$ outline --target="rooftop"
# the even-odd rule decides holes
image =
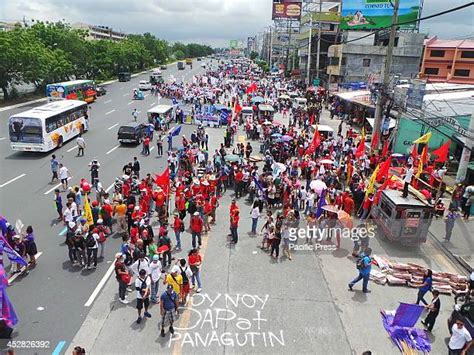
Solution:
[[[474,40],[467,39],[461,40],[446,40],[438,39],[437,37],[433,37],[425,40],[424,44],[426,47],[435,48],[454,48],[469,49],[473,49],[474,47]]]

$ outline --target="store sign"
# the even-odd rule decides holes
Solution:
[[[393,13],[394,11],[392,0],[343,0],[342,4],[340,30],[361,30],[387,28],[391,26]],[[416,28],[416,21],[420,13],[420,0],[400,0],[398,22],[406,23],[398,27],[404,29],[411,29]]]

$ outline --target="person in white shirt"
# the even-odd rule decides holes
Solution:
[[[72,177],[67,167],[65,167],[61,162],[59,165],[59,178],[62,184],[63,188],[63,189],[65,192],[68,186],[68,178]]]
[[[257,234],[257,228],[258,220],[260,216],[260,212],[259,203],[258,201],[255,201],[253,204],[251,212],[252,224],[251,233],[255,235]]]
[[[137,324],[140,324],[142,320],[141,314],[144,307],[145,309],[144,316],[151,319],[151,315],[148,311],[151,289],[150,291],[151,281],[145,269],[141,269],[137,278],[135,281],[135,288],[137,292],[137,303],[136,307],[138,312]]]
[[[76,140],[77,148],[78,146],[78,151],[77,156],[84,156],[85,142],[85,141],[81,134],[80,133]]]
[[[305,208],[305,205],[307,194],[306,190],[304,186],[301,186],[299,192],[299,209],[302,210]]]
[[[155,303],[159,302],[157,298],[158,290],[159,286],[159,282],[162,277],[162,273],[163,273],[161,261],[159,259],[159,255],[154,255],[152,260],[149,264],[149,268],[151,281],[151,291],[150,296],[151,302]]]
[[[67,224],[70,222],[74,222],[74,218],[73,213],[75,213],[76,210],[72,208],[71,203],[72,202],[67,202],[66,204],[66,208],[63,213],[63,215],[64,223]]]
[[[312,212],[312,210],[314,202],[314,194],[311,190],[307,192],[306,199],[306,204],[305,215],[306,215]]]
[[[150,269],[149,265],[150,263],[148,258],[142,253],[141,253],[138,259],[132,264],[130,268],[134,275],[138,277],[141,270],[145,270],[147,277],[150,273]]]
[[[449,355],[463,355],[467,354],[469,349],[473,344],[472,338],[468,330],[465,328],[464,323],[461,319],[458,319],[452,327],[451,330],[451,336],[448,345]]]
[[[410,184],[413,177],[414,171],[413,167],[410,165],[408,165],[408,168],[405,175],[404,180],[404,185],[402,197],[405,198],[409,197],[408,196],[408,188]]]

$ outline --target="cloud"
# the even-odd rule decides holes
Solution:
[[[22,0],[8,1],[0,1],[0,19],[19,20],[23,18],[56,21],[63,19],[71,23],[80,22],[109,26],[127,33],[139,33],[150,32],[161,38],[171,41],[179,41],[188,42],[195,41],[218,46],[226,46],[230,39],[245,39],[260,32],[271,23],[271,0],[144,0],[138,1],[112,0],[90,0],[72,1],[50,0]],[[474,9],[472,7],[463,10],[422,22],[420,31],[443,38],[455,38],[473,34]],[[469,2],[471,0],[424,0],[423,17]]]

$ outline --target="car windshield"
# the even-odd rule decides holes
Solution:
[[[119,129],[119,133],[133,133],[135,132],[135,128],[134,127],[124,126]]]
[[[38,118],[34,118],[12,117],[9,123],[10,142],[33,143],[43,143],[42,127],[41,122]]]

